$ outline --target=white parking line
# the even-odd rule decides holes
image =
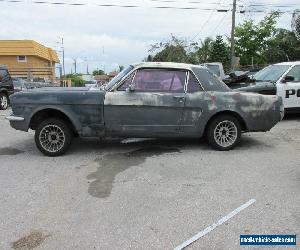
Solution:
[[[221,225],[237,214],[243,210],[248,207],[256,201],[255,199],[252,199],[250,200],[236,209],[225,216],[223,217],[215,223],[210,226],[206,228],[202,231],[198,233],[191,238],[186,241],[180,245],[174,248],[174,250],[180,250],[186,247],[197,240],[204,236],[213,230],[217,227]]]

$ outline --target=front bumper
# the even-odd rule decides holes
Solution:
[[[10,121],[22,121],[26,120],[22,117],[11,115],[9,116],[7,116],[6,119]]]
[[[5,118],[8,120],[9,120],[11,127],[17,130],[19,130],[27,132],[28,130],[28,125],[24,117],[18,116],[16,116],[13,114],[10,115]]]

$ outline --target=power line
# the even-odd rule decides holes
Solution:
[[[248,5],[255,6],[296,6],[298,5],[299,7],[299,3],[286,3],[282,4],[278,3],[272,3],[262,2],[264,3],[258,2],[251,2],[251,0],[248,4]]]
[[[212,10],[207,20],[204,22],[199,30],[201,30],[190,40],[193,41],[194,41],[195,38],[199,36],[198,35],[202,32],[203,27],[205,27],[205,26],[209,21],[211,19],[212,15],[214,12],[215,10],[216,12],[217,6],[216,8]],[[220,0],[218,4],[220,4],[222,0]]]
[[[214,29],[212,29],[212,33],[211,31],[209,37],[213,35],[212,34],[214,31],[216,34],[221,24],[225,25],[224,24],[223,22],[226,17],[228,17],[228,16],[230,12],[227,12],[220,20]]]
[[[41,5],[43,4],[61,6],[74,6],[78,7],[87,6],[110,7],[129,8],[144,8],[161,9],[165,9],[186,10],[193,10],[206,11],[215,10],[218,12],[228,12],[232,10],[226,7],[222,8],[211,8],[195,7],[187,6],[189,7],[168,6],[152,6],[132,5],[110,4],[102,4],[80,3],[68,2],[70,3],[63,2],[59,2],[39,1],[35,1],[27,2],[20,0],[0,0],[0,2],[13,3],[39,4]],[[239,12],[241,13],[250,12],[266,12],[266,10],[240,10]],[[283,10],[285,11],[279,10],[273,9],[273,11],[277,11],[278,10],[279,13],[287,13],[291,14],[294,12],[291,10]]]
[[[204,11],[209,10],[213,10],[213,8],[209,8],[189,7],[191,6],[186,7],[166,6],[150,6],[134,5],[130,5],[110,4],[103,4],[77,3],[56,2],[42,1],[32,1],[31,4],[44,4],[66,6],[79,6],[77,7],[84,6],[90,6],[107,7],[111,7],[130,8],[145,8],[164,9],[169,9],[188,10],[202,10]],[[29,3],[24,1],[19,0],[0,0],[0,2],[13,3]],[[225,9],[224,9],[223,11],[229,11]]]

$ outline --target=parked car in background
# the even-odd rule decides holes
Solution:
[[[187,64],[171,63],[150,63],[146,62],[129,66],[110,81],[105,89],[97,88],[43,88],[14,94],[11,99],[13,113],[7,117],[12,127],[18,130],[27,131],[31,129],[35,130],[35,141],[39,150],[47,156],[57,156],[65,153],[69,147],[74,136],[89,137],[151,138],[170,137],[185,137],[198,138],[206,136],[210,145],[217,150],[230,150],[237,145],[241,137],[241,132],[268,131],[283,117],[283,108],[281,98],[249,93],[234,92],[205,67]]]
[[[98,85],[97,81],[93,80],[91,81],[86,81],[85,83],[85,87],[97,87]]]
[[[236,88],[241,87],[241,84],[245,84],[245,82],[247,82],[252,81],[252,77],[248,75],[249,71],[233,71],[229,73],[223,81],[227,86],[233,89]]]
[[[259,71],[255,74],[253,76],[252,82],[248,82],[241,85],[242,87],[238,88],[237,90],[245,92],[251,92],[263,94],[268,95],[275,95],[279,96],[283,99],[283,103],[284,107],[286,113],[300,113],[300,61],[295,62],[285,62],[271,65]]]
[[[16,78],[14,77],[12,78],[13,82],[14,90],[15,93],[18,92],[22,91],[27,90],[26,86],[25,85],[26,81],[25,80],[21,78]]]
[[[5,66],[1,66],[0,64],[0,110],[5,110],[8,108],[9,102],[9,96],[14,93],[14,88],[12,80],[7,68]]]
[[[248,71],[237,70],[229,72],[227,75],[225,74],[223,64],[219,62],[216,62],[212,63],[205,63],[201,65],[206,67],[228,86],[231,88],[236,88],[240,87],[241,83],[251,81],[251,77],[254,73],[255,69],[247,70]]]
[[[50,83],[40,82],[30,82],[23,80],[25,79],[17,78],[13,78],[14,92],[27,91],[33,89],[47,87],[51,87],[54,85]]]

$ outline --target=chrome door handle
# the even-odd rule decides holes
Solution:
[[[184,96],[173,96],[174,99],[178,100],[178,102],[183,103],[183,102],[185,98]]]

